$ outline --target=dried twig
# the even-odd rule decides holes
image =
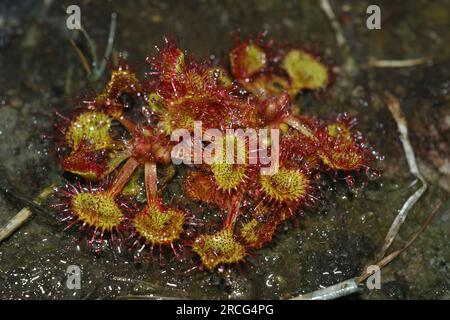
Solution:
[[[339,23],[336,18],[335,14],[328,0],[320,0],[320,6],[323,11],[329,20],[332,27],[335,32],[336,39],[339,46],[339,47],[343,48],[348,47],[348,45],[342,29]]]
[[[32,211],[29,207],[25,207],[19,211],[6,225],[0,228],[0,243],[9,237],[19,228],[28,221],[32,215]],[[44,189],[34,201],[38,205],[53,191],[56,184],[54,184]]]
[[[380,269],[384,267],[397,257],[410,246],[425,229],[429,225],[436,214],[442,203],[439,203],[433,210],[424,222],[419,230],[411,236],[411,238],[399,249],[393,252],[385,257],[380,261],[376,264]],[[365,272],[358,278],[358,282],[361,283],[369,277],[373,273]]]
[[[345,60],[345,67],[344,65],[346,71],[351,74],[355,73],[357,69],[355,61],[351,53],[350,47],[347,41],[342,28],[338,21],[334,12],[328,0],[320,0],[320,6],[323,11],[330,22],[331,26],[334,31],[337,43]]]
[[[82,63],[83,67],[86,71],[91,80],[95,81],[99,79],[103,73],[107,65],[107,61],[111,55],[113,50],[114,41],[117,23],[117,14],[112,12],[107,44],[103,58],[101,63],[99,64],[96,47],[95,43],[89,35],[87,31],[82,27],[80,29],[87,42],[92,58],[91,67],[86,57],[79,47],[75,43],[71,38],[70,43],[74,48]]]
[[[434,60],[430,57],[423,57],[414,59],[396,60],[379,60],[372,57],[368,59],[367,67],[372,68],[399,68],[412,67],[430,63]]]
[[[98,78],[96,79],[100,78],[106,68],[107,62],[112,53],[114,43],[114,39],[116,30],[117,20],[117,14],[112,12],[111,16],[111,20],[107,44],[103,58],[100,66],[97,71],[97,75],[94,75]]]
[[[353,278],[339,283],[329,287],[325,288],[306,294],[295,297],[289,300],[327,300],[334,299],[349,295],[355,293],[360,292],[362,289],[358,281],[358,278]]]
[[[88,76],[90,76],[92,72],[90,65],[86,57],[82,51],[72,39],[70,39],[70,43],[74,49],[82,63],[83,67],[85,70]]]
[[[406,120],[402,111],[398,100],[395,96],[388,92],[385,93],[387,100],[387,105],[397,124],[397,127],[400,135],[399,137],[402,144],[410,172],[419,179],[422,184],[420,188],[412,195],[407,200],[402,207],[392,224],[385,239],[384,243],[380,251],[379,257],[383,257],[388,248],[389,248],[397,235],[401,226],[404,222],[410,210],[421,197],[427,189],[427,183],[418,168],[414,152],[408,137],[408,129]]]
[[[292,298],[290,300],[324,300],[340,298],[351,294],[360,292],[362,288],[361,284],[373,273],[365,272],[358,277],[349,279],[334,285]],[[431,222],[441,205],[440,202],[433,210],[424,222],[419,230],[411,236],[411,238],[399,249],[388,255],[377,263],[375,264],[381,269],[387,265],[396,258],[409,247],[426,228]]]
[[[345,36],[342,28],[336,17],[336,16],[330,4],[329,0],[320,0],[320,7],[325,14],[329,21],[331,26],[334,31],[337,43],[345,60],[345,68],[348,72],[352,73],[356,72],[357,66],[351,52],[350,47]],[[399,68],[412,67],[430,63],[434,60],[430,57],[422,57],[413,59],[397,60],[385,60],[369,57],[367,64],[361,67],[364,68]]]

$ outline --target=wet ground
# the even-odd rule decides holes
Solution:
[[[0,298],[124,298],[132,296],[202,298],[284,298],[318,289],[361,274],[365,265],[373,263],[387,231],[402,204],[419,185],[409,172],[393,120],[384,102],[383,92],[388,89],[400,98],[410,127],[411,140],[421,169],[430,184],[429,190],[410,213],[393,246],[398,249],[417,230],[436,204],[442,201],[442,206],[432,222],[409,249],[382,271],[381,290],[366,290],[351,298],[450,299],[450,219],[450,44],[450,0],[420,1],[378,1],[382,11],[382,29],[371,31],[366,28],[366,8],[372,1],[332,1],[334,10],[342,24],[351,48],[351,54],[359,65],[364,65],[370,56],[380,59],[406,59],[432,55],[434,63],[411,68],[391,69],[359,68],[355,74],[339,73],[335,86],[327,93],[317,97],[307,94],[298,100],[304,113],[325,116],[347,111],[358,116],[361,129],[376,148],[385,156],[383,177],[365,188],[357,187],[350,192],[343,182],[326,192],[327,206],[298,219],[298,226],[288,223],[280,228],[276,241],[252,259],[253,266],[234,270],[229,285],[222,274],[201,272],[182,273],[189,266],[168,260],[162,268],[158,262],[136,265],[125,257],[106,253],[96,256],[78,244],[75,236],[60,231],[49,218],[39,214],[0,246]],[[77,35],[66,29],[65,8],[76,1],[8,1],[0,3],[0,161],[20,193],[32,197],[61,176],[51,144],[41,135],[50,133],[54,119],[53,109],[68,111],[81,94],[97,86],[89,82],[69,39]],[[338,67],[343,65],[346,57],[341,55],[332,30],[317,1],[264,1],[110,1],[107,5],[92,1],[80,1],[82,23],[102,53],[106,44],[111,12],[117,12],[118,20],[115,49],[128,55],[129,62],[142,74],[144,58],[163,42],[162,35],[171,34],[185,48],[199,57],[208,57],[211,53],[224,58],[232,45],[230,32],[240,29],[244,34],[267,30],[270,38],[297,43],[312,42]],[[82,272],[82,286],[79,291],[66,288],[66,270],[69,265],[79,265]],[[5,224],[22,206],[0,196],[0,224]],[[96,85],[101,86],[107,74]]]

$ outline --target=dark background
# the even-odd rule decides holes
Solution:
[[[359,275],[366,263],[372,263],[389,227],[402,204],[417,187],[407,167],[394,122],[385,106],[383,92],[388,89],[400,98],[410,127],[410,137],[422,171],[431,185],[426,195],[411,212],[394,245],[398,249],[418,228],[438,201],[444,202],[433,222],[413,245],[382,272],[382,290],[366,291],[354,298],[435,299],[450,299],[449,240],[450,144],[450,1],[331,1],[351,48],[351,55],[359,67],[352,75],[342,68],[348,58],[337,47],[335,36],[317,1],[230,1],[22,1],[0,2],[0,161],[18,189],[31,198],[61,175],[50,139],[41,136],[52,131],[55,109],[67,112],[85,95],[102,88],[108,76],[107,71],[96,84],[89,81],[77,55],[68,40],[72,37],[86,53],[86,43],[78,32],[67,30],[65,8],[72,3],[80,6],[82,24],[94,41],[101,57],[106,44],[111,13],[118,15],[114,50],[128,56],[129,63],[141,77],[145,71],[145,57],[155,52],[155,45],[162,45],[164,35],[172,35],[182,47],[202,59],[213,54],[227,63],[227,54],[232,46],[230,33],[239,29],[244,35],[267,31],[268,37],[297,44],[313,43],[339,71],[335,85],[326,93],[317,96],[306,94],[297,100],[302,112],[319,116],[330,116],[346,111],[358,116],[361,130],[384,156],[384,177],[365,188],[357,187],[350,193],[343,182],[327,193],[328,206],[299,219],[298,228],[289,223],[281,226],[276,242],[259,252],[253,262],[256,267],[234,270],[230,288],[225,285],[224,277],[216,273],[193,272],[187,275],[181,273],[190,267],[170,261],[161,268],[157,261],[148,265],[134,265],[127,259],[107,254],[97,257],[83,248],[77,248],[75,237],[62,232],[39,215],[0,246],[0,298],[127,298],[131,296],[202,298],[288,298]],[[408,59],[432,55],[434,63],[411,68],[387,69],[363,68],[370,56],[379,59]],[[65,285],[65,270],[72,263],[82,267],[82,290],[69,291]],[[382,29],[371,31],[366,28],[366,9],[369,4],[378,4],[382,11]],[[0,197],[0,223],[5,224],[22,206]]]

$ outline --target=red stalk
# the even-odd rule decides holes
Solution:
[[[129,158],[123,166],[120,171],[113,184],[108,192],[114,197],[115,197],[120,193],[139,164],[134,158]]]
[[[119,121],[132,135],[135,132],[136,128],[136,124],[132,121],[129,120],[122,116],[121,116],[116,120]]]
[[[157,197],[157,167],[155,163],[151,162],[146,162],[145,165],[145,181],[147,200],[148,202],[153,201],[155,201]]]
[[[230,202],[227,215],[224,221],[224,228],[233,228],[237,218],[239,215],[240,211],[240,207],[242,196],[233,196]]]

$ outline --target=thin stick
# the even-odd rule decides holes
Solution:
[[[335,32],[336,39],[338,44],[340,48],[348,47],[348,45],[342,29],[339,23],[336,18],[335,14],[328,0],[320,0],[320,6],[323,11],[329,20],[332,27]]]
[[[442,203],[439,203],[433,210],[429,215],[422,225],[420,229],[415,233],[413,235],[401,248],[395,251],[388,255],[376,264],[380,269],[384,267],[397,257],[411,245],[417,238],[426,228],[431,222],[437,213]],[[372,273],[365,272],[358,278],[358,282],[361,283],[369,277]]]
[[[372,57],[368,59],[368,62],[367,67],[376,68],[399,68],[412,67],[430,63],[434,60],[430,57],[422,57],[413,59],[397,60],[379,60]]]
[[[320,6],[323,11],[328,19],[335,34],[336,40],[338,45],[341,50],[342,54],[345,59],[345,69],[350,73],[354,73],[356,70],[356,64],[351,53],[350,47],[348,44],[342,28],[338,21],[332,8],[328,0],[320,0]]]
[[[103,73],[106,67],[107,61],[111,55],[113,48],[116,29],[117,23],[117,14],[112,12],[111,16],[111,20],[109,32],[106,49],[105,50],[104,57],[100,66],[96,72],[96,77],[99,78]]]
[[[107,42],[107,44],[104,55],[102,61],[100,65],[99,64],[97,53],[96,46],[94,42],[85,29],[81,26],[81,31],[86,40],[89,49],[92,57],[92,69],[85,55],[72,39],[70,39],[70,43],[74,48],[81,61],[84,68],[89,76],[91,76],[91,80],[95,81],[99,79],[103,73],[107,65],[107,61],[110,57],[112,53],[113,49],[115,35],[117,24],[117,14],[112,12],[111,16],[111,20]]]
[[[95,71],[98,67],[98,58],[97,53],[96,46],[94,42],[87,32],[84,28],[85,27],[81,27],[81,29],[80,29],[85,38],[92,56],[92,66]]]
[[[317,290],[306,294],[291,298],[291,300],[320,300],[335,299],[359,292],[363,289],[361,285],[372,273],[364,272],[361,276],[349,279],[332,286]],[[421,227],[400,249],[393,252],[384,258],[376,264],[381,269],[384,267],[396,258],[409,247],[426,228],[431,222],[437,213],[442,203],[439,203],[433,210],[422,225]]]
[[[4,226],[0,228],[0,243],[9,237],[24,224],[27,222],[32,215],[32,210],[28,207],[24,207]],[[56,186],[56,184],[52,184],[52,185],[44,189],[38,196],[34,201],[36,204],[40,204],[54,189]]]
[[[237,218],[239,216],[241,203],[242,199],[242,195],[238,195],[230,198],[229,202],[227,215],[224,222],[224,228],[229,228],[233,229]]]
[[[92,73],[91,68],[87,59],[83,52],[81,50],[71,38],[70,41],[70,42],[72,46],[76,52],[82,63],[83,67],[88,75],[88,76]]]
[[[346,296],[355,293],[360,292],[362,289],[358,281],[358,278],[352,278],[339,283],[332,286],[317,290],[310,293],[298,296],[290,299],[291,300],[327,300],[334,299]]]
[[[383,257],[388,248],[390,247],[398,233],[401,226],[404,222],[410,210],[426,191],[428,186],[426,181],[418,169],[414,152],[408,137],[408,129],[406,120],[400,106],[399,100],[389,92],[385,92],[387,99],[387,105],[397,124],[397,127],[400,135],[399,137],[402,144],[410,172],[419,179],[422,184],[420,188],[413,194],[409,197],[402,207],[392,224],[388,232],[381,250],[380,251],[379,257]]]

